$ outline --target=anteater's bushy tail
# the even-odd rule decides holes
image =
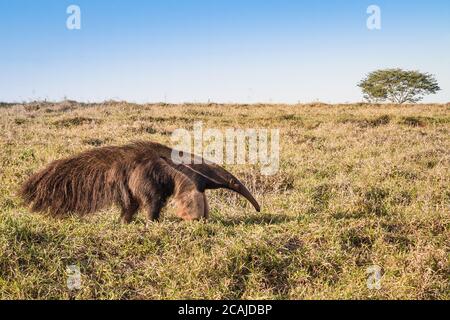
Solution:
[[[92,154],[85,153],[79,156],[67,159],[55,161],[39,172],[31,176],[23,185],[19,193],[27,205],[31,206],[32,211],[39,212],[47,212],[56,216],[70,213],[85,214],[92,213],[105,207],[111,204],[115,201],[117,192],[115,192],[117,180],[111,179],[111,166],[101,165],[93,159]]]

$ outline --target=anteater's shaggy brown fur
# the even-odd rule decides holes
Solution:
[[[225,188],[236,191],[245,197],[260,211],[259,205],[242,183],[230,173],[215,164],[175,164],[171,159],[172,149],[160,144],[149,142],[138,142],[126,146],[97,148],[66,159],[54,161],[41,171],[31,176],[22,186],[21,195],[25,202],[31,206],[32,211],[47,212],[55,216],[73,213],[84,215],[98,211],[115,203],[122,208],[121,218],[125,222],[130,222],[140,207],[146,210],[149,220],[159,219],[160,211],[169,197],[173,195],[178,207],[178,215],[187,220],[208,218],[208,206],[204,191],[208,189]]]

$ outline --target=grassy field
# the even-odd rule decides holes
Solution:
[[[377,105],[302,105],[294,106],[272,105],[135,105],[127,103],[79,104],[67,101],[62,103],[32,103],[24,105],[0,105],[0,299],[201,299],[450,299],[450,270],[449,257],[450,235],[450,105],[381,106]],[[226,166],[246,183],[262,205],[262,212],[258,213],[242,199],[226,191],[209,192],[211,219],[207,222],[188,223],[179,221],[170,205],[164,212],[162,221],[146,228],[143,214],[131,225],[119,225],[117,207],[84,219],[74,218],[59,220],[29,213],[16,195],[18,187],[32,173],[52,160],[98,146],[123,144],[135,140],[151,140],[171,145],[171,132],[178,128],[191,129],[195,120],[202,120],[205,128],[279,128],[281,135],[280,173],[272,177],[261,176],[258,166]],[[70,265],[78,265],[83,276],[80,290],[68,290],[66,269]],[[375,265],[382,269],[381,288],[377,290],[367,288],[367,268]]]

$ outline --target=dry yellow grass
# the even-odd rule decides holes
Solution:
[[[117,102],[83,105],[68,101],[60,104],[44,103],[0,106],[0,299],[30,298],[83,299],[169,299],[180,298],[267,299],[272,298],[295,299],[449,299],[450,185],[450,105],[381,106],[377,105],[242,105],[136,105]],[[264,211],[259,214],[238,197],[223,191],[210,192],[212,216],[208,223],[187,223],[178,221],[169,207],[162,220],[145,230],[142,216],[133,224],[126,226],[117,223],[118,211],[113,208],[84,220],[75,218],[56,220],[28,213],[15,194],[20,183],[31,173],[52,160],[97,146],[125,143],[144,139],[170,144],[170,133],[177,128],[191,128],[196,120],[204,121],[204,128],[279,128],[281,132],[281,154],[280,173],[273,177],[261,177],[257,166],[227,166],[231,171],[244,180],[261,202]],[[82,275],[82,288],[76,291],[68,291],[66,269],[67,265],[79,265]],[[368,290],[366,269],[373,265],[381,266],[383,273],[380,290]]]

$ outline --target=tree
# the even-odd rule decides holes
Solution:
[[[387,100],[395,103],[402,104],[407,102],[414,103],[422,100],[424,95],[429,94],[434,94],[438,91],[441,90],[434,76],[428,73],[422,73],[418,71],[407,71],[400,69],[386,69],[375,71],[367,75],[358,85],[362,89],[365,99],[370,102],[382,102]]]

